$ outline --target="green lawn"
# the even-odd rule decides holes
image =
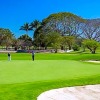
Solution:
[[[35,60],[91,60],[89,59],[96,60],[100,60],[100,54],[90,54],[76,53],[72,54],[68,53],[69,54],[64,53],[60,54],[62,53],[56,53],[58,54],[52,53],[36,53],[35,56]],[[32,59],[31,54],[32,53],[11,53],[12,59],[13,60],[31,60]],[[0,53],[0,60],[7,60],[7,53]]]
[[[10,62],[8,61],[1,61],[0,64],[1,68],[0,66],[0,84],[9,84],[16,83],[31,82],[46,81],[63,80],[79,78],[83,78],[92,76],[97,75],[99,75],[100,73],[100,68],[98,64],[94,66],[94,64],[80,62],[80,61],[63,60],[37,60],[33,62],[34,61],[28,61],[30,60],[25,61],[23,60],[21,61],[15,60]]]
[[[90,54],[39,54],[35,54],[35,61],[32,61],[31,58],[31,54],[18,54],[12,53],[12,61],[7,61],[7,54],[0,54],[1,58],[0,59],[0,100],[36,100],[36,97],[41,93],[44,91],[55,88],[58,88],[68,86],[82,85],[89,84],[100,84],[100,64],[88,63],[82,61],[82,60],[93,59],[100,59],[100,55],[98,54],[94,55]]]

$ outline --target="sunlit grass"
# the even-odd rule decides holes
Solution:
[[[83,60],[96,59],[100,59],[100,55],[98,54],[93,55],[91,54],[50,54],[36,53],[35,56],[35,61],[32,61],[31,54],[29,53],[23,53],[18,54],[14,53],[11,54],[12,58],[12,61],[7,61],[7,54],[3,53],[5,54],[0,54],[1,58],[0,56],[0,100],[36,100],[37,96],[44,91],[55,88],[57,88],[69,86],[83,85],[90,84],[100,84],[100,64],[96,64],[83,62]]]

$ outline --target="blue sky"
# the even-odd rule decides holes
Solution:
[[[29,23],[36,19],[41,21],[43,19],[47,17],[51,14],[53,13],[64,12],[70,12],[82,17],[83,18],[89,18],[87,19],[96,18],[100,18],[100,0],[0,0],[0,27],[4,28],[8,28],[9,29],[14,33],[16,37],[18,37],[26,32],[22,31],[19,30],[19,29],[25,22],[29,22]],[[29,32],[29,34],[31,37],[33,33],[31,32]]]

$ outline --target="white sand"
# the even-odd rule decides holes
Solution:
[[[83,86],[69,87],[57,89],[52,89],[54,90],[47,91],[41,94],[37,97],[37,100],[100,100],[100,84],[96,85],[91,85]]]
[[[100,61],[96,61],[90,60],[85,62],[89,62],[98,63],[100,63]]]

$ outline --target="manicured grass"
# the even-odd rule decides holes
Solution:
[[[0,100],[36,100],[37,96],[44,91],[55,88],[58,88],[62,87],[79,85],[92,84],[100,84],[100,64],[98,64],[82,62],[82,60],[95,59],[100,59],[100,55],[98,54],[93,55],[91,54],[42,54],[44,53],[40,54],[39,53],[35,54],[35,61],[32,61],[31,58],[31,54],[20,54],[12,53],[12,61],[7,61],[7,54],[0,54],[1,58],[0,59]]]
[[[52,89],[64,87],[82,85],[91,84],[95,84],[99,83],[100,85],[100,76],[90,76],[92,77],[81,78],[75,79],[69,80],[71,79],[67,80],[57,80],[53,81],[39,82],[34,83],[34,82],[29,83],[13,84],[4,85],[0,85],[0,100],[38,100],[36,99],[39,94],[45,91]]]
[[[95,60],[100,60],[100,54],[89,54],[77,53],[73,54],[67,53],[56,53],[58,54],[52,53],[36,53],[35,56],[35,60],[92,60],[90,59]],[[31,53],[11,53],[12,59],[13,60],[32,60],[32,56]],[[7,53],[0,53],[0,60],[7,60],[8,58],[7,57]]]
[[[8,84],[17,83],[30,82],[45,81],[52,80],[50,81],[59,80],[64,80],[78,78],[82,78],[91,76],[98,75],[100,74],[100,68],[98,64],[94,66],[94,64],[88,63],[84,63],[79,61],[63,60],[41,60],[31,61],[27,60],[27,61],[22,60],[20,61],[16,60],[14,61],[10,61],[12,62],[6,61],[1,61],[0,64],[1,68],[0,66],[0,84]]]

